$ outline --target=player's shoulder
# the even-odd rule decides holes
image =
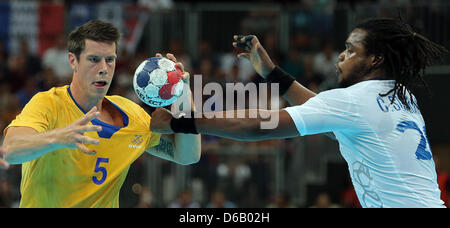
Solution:
[[[381,93],[382,91],[380,90],[392,89],[395,83],[395,81],[394,80],[376,79],[371,79],[373,80],[368,80],[357,83],[345,89],[350,93],[362,93],[362,94],[370,92]]]
[[[64,86],[60,87],[53,87],[48,90],[44,91],[40,91],[34,96],[40,96],[44,97],[47,96],[47,97],[54,96],[61,96],[61,95],[66,93],[67,89],[68,86]]]
[[[394,85],[395,81],[391,80],[366,80],[345,88],[341,88],[333,89],[327,91],[321,92],[322,96],[337,97],[346,97],[353,98],[356,100],[362,100],[367,97],[371,97],[374,95],[378,96],[379,93],[388,92],[390,88]]]
[[[148,128],[151,117],[150,116],[146,110],[138,104],[131,100],[125,97],[117,95],[112,95],[110,96],[106,96],[105,98],[112,102],[115,105],[121,109],[127,116],[130,122],[130,123],[134,123],[138,125],[134,125],[132,126],[146,127]]]
[[[120,108],[127,112],[140,114],[145,111],[140,105],[129,99],[125,97],[118,95],[111,95],[105,97]]]
[[[104,97],[106,98],[114,103],[118,105],[133,106],[140,106],[131,100],[125,97],[118,95],[109,95]]]
[[[40,104],[41,105],[47,103],[57,103],[59,99],[60,100],[62,99],[66,99],[67,95],[67,86],[64,86],[60,87],[54,87],[50,89],[45,91],[41,91],[35,94],[30,101],[31,102],[35,102]]]
[[[335,100],[333,99],[338,99],[343,100],[341,99],[348,100],[347,96],[348,97],[352,95],[351,91],[349,91],[349,88],[334,88],[336,89],[332,89],[320,92],[317,97],[321,99],[326,99],[326,100],[330,99]]]

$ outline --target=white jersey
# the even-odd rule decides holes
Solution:
[[[394,87],[395,80],[371,80],[361,82],[344,89],[335,89],[323,92],[310,99],[303,105],[291,107],[285,109],[291,116],[301,136],[320,133],[333,132],[338,140],[341,153],[347,163],[353,184],[361,205],[365,207],[443,207],[444,202],[440,198],[440,192],[437,182],[437,176],[430,146],[425,131],[425,124],[419,109],[413,105],[410,111],[397,99],[391,104],[392,95],[380,97]],[[410,104],[410,97],[407,96]]]

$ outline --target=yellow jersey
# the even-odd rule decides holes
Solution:
[[[123,127],[113,126],[96,119],[92,120],[90,124],[102,126],[102,132],[88,132],[84,135],[100,140],[99,145],[84,144],[89,148],[94,149],[97,155],[86,155],[78,149],[63,148],[48,153],[36,159],[22,164],[21,196],[20,207],[119,207],[119,193],[128,172],[130,165],[145,151],[149,148],[159,144],[160,134],[150,132],[150,116],[143,108],[128,99],[118,96],[106,96],[105,98],[117,108],[123,117]],[[9,127],[18,126],[30,127],[39,132],[43,132],[58,128],[65,127],[83,116],[86,112],[76,103],[71,94],[69,86],[55,88],[36,94],[5,130],[5,134]]]

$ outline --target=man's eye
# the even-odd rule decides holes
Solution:
[[[100,58],[96,57],[90,57],[87,59],[91,62],[96,63],[100,62]]]
[[[111,63],[115,61],[115,58],[113,57],[108,57],[105,59],[107,63]]]

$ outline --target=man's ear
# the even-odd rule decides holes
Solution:
[[[373,58],[371,67],[374,69],[378,68],[384,61],[384,57],[381,55],[374,55]]]
[[[69,64],[70,64],[73,71],[76,72],[77,70],[78,61],[76,55],[73,53],[69,52],[68,55]]]

